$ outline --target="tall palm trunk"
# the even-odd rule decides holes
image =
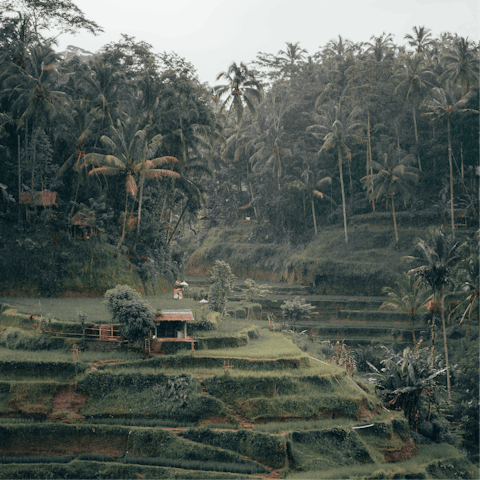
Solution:
[[[366,171],[367,177],[369,174],[368,163],[372,162],[371,143],[370,126],[369,111],[367,108],[367,173]],[[373,212],[375,212],[375,199],[373,198],[371,199]],[[370,170],[370,174],[373,174],[373,169],[371,166]]]
[[[346,206],[345,197],[344,186],[343,177],[342,162],[342,158],[340,150],[340,147],[337,147],[338,156],[339,168],[340,176],[341,190],[342,196],[343,216],[344,222],[345,240],[348,245],[347,221],[346,214]]]
[[[312,213],[314,225],[315,235],[317,235],[317,228],[315,214],[314,202],[313,195],[311,199],[312,207]]]
[[[133,247],[134,251],[136,249],[136,245],[140,235],[140,228],[141,214],[142,206],[143,194],[144,178],[145,178],[143,174],[141,174],[140,182],[139,197],[138,211],[137,218],[137,232],[135,240]]]
[[[122,230],[122,234],[119,242],[116,248],[116,250],[119,250],[124,240],[126,233],[126,222],[128,210],[128,193],[127,191],[126,196],[125,208],[124,217]]]
[[[392,206],[392,210],[394,226],[395,238],[397,244],[398,242],[398,233],[397,226],[395,209],[394,200],[394,196],[392,193],[391,198]]]
[[[420,156],[418,152],[418,135],[416,117],[415,107],[413,104],[413,114],[415,133],[416,145],[417,153],[417,157],[420,173],[422,170]]]
[[[414,315],[410,315],[412,326],[412,335],[414,347],[416,347],[417,344],[415,334],[415,317]]]
[[[448,143],[448,155],[450,174],[450,191],[451,213],[451,218],[452,234],[455,238],[454,211],[453,178],[452,148],[451,147],[451,136],[450,119],[448,116],[447,121]]]
[[[445,322],[444,301],[444,285],[442,285],[441,296],[441,312],[442,320],[443,338],[444,342],[445,362],[446,367],[447,371],[447,388],[449,403],[451,400],[451,393],[450,372],[449,368],[448,349],[447,345],[446,326]]]

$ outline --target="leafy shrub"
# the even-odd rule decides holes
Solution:
[[[290,324],[310,318],[310,312],[316,308],[310,304],[306,303],[304,298],[295,297],[293,300],[285,300],[281,306],[282,314],[286,321],[290,323]]]
[[[155,326],[153,319],[154,317],[154,310],[142,297],[138,292],[126,285],[118,285],[113,289],[108,290],[105,294],[105,299],[104,304],[112,316],[113,320],[122,324],[122,332],[125,338],[133,342],[140,343],[149,333]]]
[[[217,260],[214,265],[213,272],[211,275],[211,283],[209,294],[208,307],[212,310],[221,313],[223,316],[226,312],[227,294],[232,291],[232,280],[234,276],[231,271],[230,265],[223,261]]]

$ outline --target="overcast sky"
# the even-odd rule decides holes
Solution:
[[[435,37],[446,30],[479,42],[480,37],[478,0],[342,0],[338,1],[300,0],[243,0],[239,2],[223,0],[78,0],[74,3],[82,9],[86,17],[102,26],[105,32],[97,36],[81,32],[76,36],[60,36],[59,49],[63,50],[70,44],[95,52],[107,43],[119,40],[122,33],[151,44],[154,52],[175,52],[194,64],[200,80],[214,86],[216,74],[227,69],[232,62],[251,62],[259,51],[275,54],[285,47],[285,42],[297,42],[311,54],[315,53],[331,39],[340,35],[355,42],[368,41],[372,35],[377,36],[384,32],[393,34],[395,43],[403,45],[405,33],[412,33],[413,26],[424,26],[430,29]]]

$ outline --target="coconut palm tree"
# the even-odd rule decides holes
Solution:
[[[460,314],[461,316],[459,324],[467,323],[467,336],[472,319],[476,319],[477,325],[479,322],[479,291],[480,277],[479,272],[480,264],[478,252],[473,250],[471,247],[475,248],[474,242],[465,242],[460,250],[464,253],[465,251],[469,252],[467,256],[464,256],[458,263],[456,271],[457,274],[456,279],[455,289],[449,297],[456,303],[450,314]]]
[[[164,177],[179,178],[179,174],[173,170],[158,168],[159,166],[178,162],[176,158],[167,156],[155,158],[151,158],[156,152],[161,142],[161,135],[157,135],[149,141],[147,139],[148,129],[139,130],[133,118],[129,117],[123,122],[118,121],[117,128],[110,126],[112,138],[103,135],[100,139],[106,150],[113,153],[106,155],[95,153],[85,155],[85,163],[97,166],[89,172],[89,175],[119,175],[125,177],[126,194],[125,199],[125,210],[123,222],[122,236],[116,248],[119,249],[125,237],[126,231],[126,223],[128,211],[128,195],[135,197],[138,190],[136,178],[140,178],[140,196],[138,206],[137,229],[137,240],[139,235],[140,227],[143,187],[145,177],[160,178]]]
[[[100,107],[103,117],[108,120],[102,123],[102,129],[107,125],[113,125],[112,112],[118,104],[121,89],[124,85],[122,73],[118,71],[115,67],[101,59],[97,59],[90,64],[90,68],[82,77],[79,81],[87,86],[88,98],[90,98],[94,106]]]
[[[427,68],[425,61],[420,55],[408,55],[403,58],[401,64],[397,69],[397,73],[392,76],[392,80],[399,82],[395,89],[405,100],[406,103],[411,103],[412,107],[417,154],[419,170],[422,171],[421,161],[418,153],[419,143],[417,126],[416,109],[420,102],[425,96],[430,88],[432,88],[435,77],[434,73]]]
[[[395,149],[391,146],[388,150],[388,152],[383,154],[383,164],[373,161],[369,162],[368,166],[371,170],[377,172],[366,176],[361,179],[368,191],[370,198],[377,201],[385,196],[390,199],[394,225],[395,239],[398,244],[398,235],[396,219],[394,197],[399,193],[407,196],[410,188],[412,184],[418,182],[418,170],[411,165],[415,163],[415,159],[412,155],[408,155],[400,150]]]
[[[456,265],[458,259],[460,243],[452,234],[447,235],[442,231],[438,229],[430,229],[428,237],[424,240],[419,238],[415,248],[419,253],[418,257],[410,256],[406,258],[410,260],[422,263],[423,264],[409,271],[415,273],[420,281],[431,288],[434,305],[436,305],[438,292],[440,293],[439,306],[441,313],[444,344],[445,360],[447,371],[447,386],[449,399],[451,399],[450,377],[444,306],[445,291],[445,287],[453,284],[453,276]],[[432,346],[432,363],[433,361],[433,344]]]
[[[416,53],[422,53],[427,51],[435,44],[435,40],[432,37],[431,31],[423,26],[416,27],[416,25],[413,29],[414,35],[406,34],[404,38],[408,40],[408,44],[416,50]]]
[[[299,60],[303,60],[308,52],[304,49],[299,46],[300,42],[292,43],[286,42],[287,47],[285,51],[280,49],[277,55],[282,55],[285,57],[279,57],[279,60],[290,63],[292,65]]]
[[[331,185],[332,181],[331,177],[327,175],[325,171],[321,171],[317,173],[317,178],[320,177],[318,181],[315,181],[315,173],[306,166],[300,176],[301,180],[297,178],[291,182],[287,184],[288,188],[294,188],[303,192],[304,198],[304,216],[305,214],[305,197],[310,197],[315,235],[318,235],[315,210],[315,200],[327,200],[334,204],[335,204],[332,198],[324,193],[326,187]]]
[[[44,128],[55,118],[59,116],[68,117],[68,99],[66,94],[58,89],[58,79],[61,75],[57,62],[57,56],[50,46],[36,45],[27,49],[28,55],[24,62],[18,64],[10,63],[0,78],[0,84],[3,79],[4,93],[8,93],[12,103],[12,112],[18,119],[19,124],[25,126],[25,152],[28,152],[28,124],[31,124],[31,136],[34,140],[34,133],[37,128]],[[35,147],[33,147],[31,190],[34,190],[35,156]]]
[[[213,87],[213,91],[217,101],[221,101],[221,98],[225,96],[225,100],[221,104],[220,111],[227,110],[226,122],[228,120],[228,116],[232,110],[236,112],[237,120],[239,124],[243,118],[245,107],[246,105],[253,119],[256,117],[256,104],[262,100],[262,87],[253,74],[242,61],[238,66],[234,61],[225,72],[218,73],[216,80],[226,79],[227,83]]]
[[[363,45],[368,47],[366,51],[373,57],[374,61],[378,63],[393,57],[394,51],[393,37],[391,33],[387,34],[384,31],[379,37],[373,36],[369,39],[375,42],[367,42]]]
[[[450,199],[451,221],[452,234],[455,235],[454,208],[453,175],[452,149],[451,142],[451,128],[452,116],[455,114],[463,114],[470,113],[479,114],[478,110],[467,107],[471,99],[475,98],[476,93],[473,89],[463,97],[459,99],[456,91],[448,87],[444,89],[436,87],[432,89],[432,98],[424,102],[423,107],[426,111],[425,115],[431,118],[431,122],[438,121],[446,121],[447,125],[448,158],[450,174]]]
[[[414,347],[417,344],[415,334],[415,323],[419,314],[426,312],[427,308],[427,303],[430,296],[429,292],[418,284],[416,276],[411,273],[404,273],[403,277],[397,282],[395,282],[396,288],[385,287],[381,290],[390,298],[381,304],[380,309],[392,310],[407,313],[410,317],[412,328],[412,335]]]
[[[314,136],[323,140],[323,144],[318,153],[319,154],[331,150],[336,150],[338,159],[339,173],[341,188],[345,238],[345,242],[348,243],[348,239],[345,196],[343,176],[343,156],[345,156],[350,163],[351,159],[351,153],[349,145],[353,143],[357,143],[361,141],[361,136],[359,131],[363,125],[355,121],[359,113],[359,109],[354,109],[347,115],[343,114],[340,104],[329,109],[325,109],[321,115],[316,115],[315,119],[317,123],[307,128]]]
[[[446,67],[445,72],[440,76],[453,84],[462,86],[462,96],[466,95],[472,86],[478,86],[479,78],[479,59],[478,52],[474,44],[464,37],[460,37],[455,39],[453,47],[449,49],[447,55],[444,56],[443,61]]]
[[[282,175],[283,167],[283,157],[291,157],[292,153],[290,149],[285,147],[282,138],[286,135],[282,127],[275,128],[274,122],[256,137],[253,142],[253,147],[256,151],[249,159],[250,163],[252,163],[252,170],[255,174],[261,166],[269,169],[276,170],[280,189],[280,179]]]

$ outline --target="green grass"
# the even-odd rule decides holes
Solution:
[[[286,479],[326,479],[330,480],[339,479],[394,478],[404,478],[406,473],[426,473],[425,468],[430,464],[438,460],[453,459],[464,460],[467,469],[473,467],[463,458],[463,454],[454,447],[447,444],[436,444],[432,445],[418,446],[418,454],[410,460],[388,464],[375,462],[370,464],[350,466],[338,466],[334,468],[327,468],[320,470],[311,470],[300,472],[292,472],[287,475]],[[455,478],[478,478],[478,476],[464,476]],[[429,476],[411,477],[412,478],[433,478]],[[450,477],[432,477],[435,478],[452,478]]]
[[[109,352],[103,352],[89,351],[81,352],[77,360],[73,358],[72,352],[63,350],[43,350],[37,351],[15,350],[0,347],[0,361],[33,361],[37,362],[48,361],[63,361],[82,363],[86,363],[109,360],[126,361],[132,361],[142,359],[142,355],[134,352],[118,350]]]
[[[252,359],[267,359],[292,358],[298,358],[306,356],[290,339],[286,338],[283,334],[274,332],[263,332],[260,338],[250,340],[248,345],[232,349],[201,350],[198,354],[205,357],[243,358]]]
[[[349,427],[366,425],[372,423],[370,420],[354,420],[346,418],[337,418],[335,419],[311,420],[281,421],[283,422],[271,422],[254,425],[253,429],[259,432],[263,432],[271,434],[278,434],[287,431],[302,431],[323,429],[327,429],[335,427]],[[390,418],[390,414],[385,412],[375,415],[374,423],[377,423],[383,421],[388,421]]]

